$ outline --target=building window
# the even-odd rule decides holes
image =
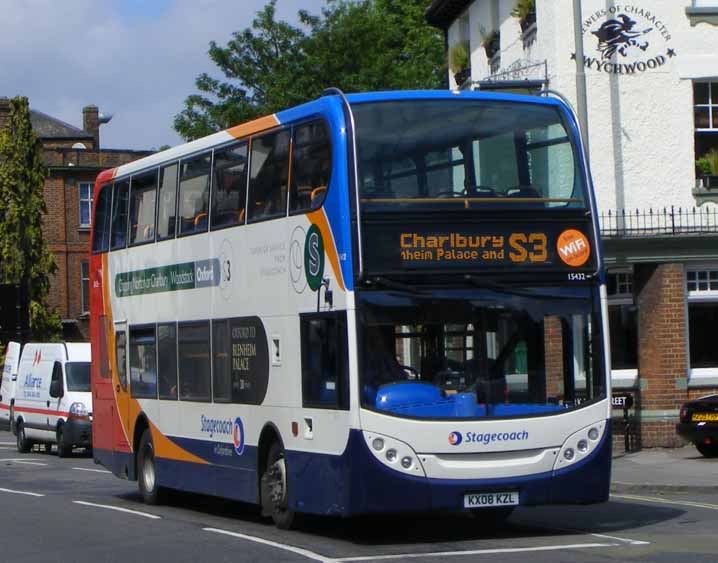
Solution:
[[[80,228],[89,228],[91,225],[91,221],[93,202],[94,183],[90,182],[81,182],[79,185],[79,224]]]
[[[711,82],[694,82],[694,115],[696,174],[705,187],[718,187],[711,178],[718,177],[718,81]]]
[[[90,306],[89,299],[89,261],[84,259],[81,263],[81,313],[86,315],[89,311]]]
[[[629,270],[609,272],[607,279],[608,307],[609,318],[611,351],[611,364],[612,378],[614,387],[634,387],[637,380],[638,350],[638,312],[634,302],[633,291],[633,273]]]
[[[714,268],[694,268],[686,272],[687,307],[688,311],[688,330],[690,373],[692,381],[707,377],[718,378],[718,349],[715,345],[714,328],[718,322],[718,267]]]

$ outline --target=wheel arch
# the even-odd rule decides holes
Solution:
[[[141,412],[138,416],[135,422],[133,435],[131,460],[128,475],[128,480],[136,480],[137,476],[137,453],[139,449],[140,442],[145,431],[150,429],[150,425],[149,420],[145,413]]]
[[[268,453],[271,446],[274,442],[278,442],[284,449],[284,446],[280,431],[275,424],[271,422],[267,422],[260,433],[257,450],[257,470],[256,479],[258,498],[261,499],[261,478],[265,471]]]

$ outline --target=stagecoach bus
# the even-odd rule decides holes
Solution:
[[[594,194],[574,114],[560,98],[476,92],[416,91],[345,94],[333,88],[314,101],[231,128],[101,173],[96,181],[90,267],[94,457],[117,476],[137,481],[145,502],[157,503],[168,488],[254,502],[281,527],[290,527],[297,513],[338,515],[423,510],[478,510],[501,519],[517,505],[602,502],[608,499],[611,448],[606,307]]]

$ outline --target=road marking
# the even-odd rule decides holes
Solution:
[[[204,531],[226,535],[266,545],[297,554],[312,560],[327,563],[338,560],[331,559],[314,552],[304,549],[280,543],[268,540],[262,538],[215,528],[203,528]]]
[[[372,556],[350,557],[327,560],[338,563],[358,561],[370,561],[399,559],[439,557],[446,557],[479,555],[534,552],[547,551],[553,551],[573,549],[582,549],[606,547],[617,547],[621,545],[617,543],[588,543],[584,544],[555,545],[520,548],[501,548],[477,550],[419,553],[412,553]]]
[[[41,466],[46,466],[49,464],[45,463],[32,461],[29,461],[17,459],[12,463],[23,464]]]
[[[615,540],[630,544],[631,545],[649,545],[650,542],[638,540],[631,540],[633,539],[619,537],[595,533],[590,534],[595,537]]]
[[[0,442],[0,446],[16,446],[16,442]]]
[[[632,495],[621,495],[611,494],[611,498],[625,499],[630,500],[636,500],[661,504],[675,505],[702,508],[713,510],[718,510],[718,505],[714,504],[691,502],[693,501],[674,501],[657,497],[647,497]]]
[[[24,491],[13,490],[4,488],[0,488],[0,492],[4,492],[14,494],[18,494],[37,497],[43,497],[46,495],[37,493],[32,492]]]
[[[161,519],[161,516],[129,509],[110,505],[107,505],[75,500],[73,503],[86,506],[108,509],[141,516],[152,519]]]
[[[327,563],[339,563],[361,561],[370,561],[400,559],[409,559],[445,557],[454,557],[480,555],[551,551],[574,549],[583,549],[607,547],[618,547],[623,544],[613,542],[607,543],[592,543],[542,546],[519,548],[500,548],[475,550],[394,554],[386,555],[377,555],[335,558],[327,557],[312,551],[297,547],[272,541],[262,538],[215,528],[203,528],[204,531],[226,535],[266,545],[303,556],[311,560]],[[647,542],[639,542],[634,545],[642,544]],[[629,540],[622,540],[624,543]]]
[[[107,470],[106,470],[87,468],[74,467],[71,469],[76,470],[90,472],[102,473],[111,474],[111,472]]]

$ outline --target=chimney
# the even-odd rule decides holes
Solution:
[[[99,125],[99,111],[97,105],[89,105],[83,108],[83,129],[94,137],[94,150],[100,150]]]
[[[6,97],[0,97],[0,130],[4,127],[8,117],[9,117],[10,107],[10,100]]]

